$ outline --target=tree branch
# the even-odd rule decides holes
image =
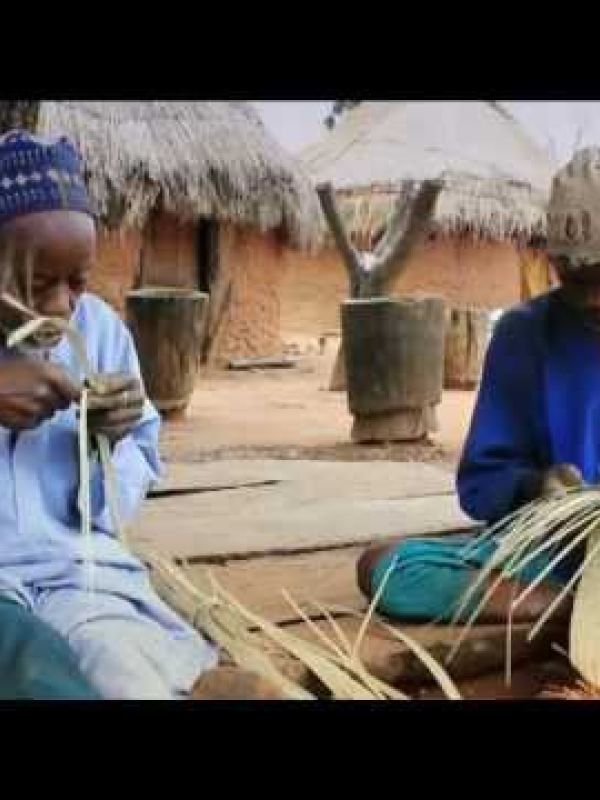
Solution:
[[[374,249],[373,253],[375,266],[381,263],[389,250],[391,237],[397,238],[403,236],[407,226],[411,201],[416,192],[413,182],[409,189],[407,187],[402,195],[397,196],[391,216],[387,224],[383,235]]]
[[[353,297],[357,295],[364,269],[359,256],[349,239],[336,204],[331,183],[318,184],[316,189],[323,213],[342,257],[349,277],[350,285],[350,293]]]
[[[442,186],[441,181],[423,181],[417,192],[412,186],[407,196],[399,196],[389,224],[387,233],[377,250],[377,259],[370,270],[369,295],[382,294],[406,268],[409,256],[426,235],[430,227],[436,201]]]

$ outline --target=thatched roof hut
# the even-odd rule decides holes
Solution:
[[[243,102],[20,102],[0,102],[0,129],[26,127],[41,133],[67,134],[78,144],[86,163],[88,186],[102,221],[96,266],[90,287],[124,313],[126,293],[133,287],[161,285],[203,290],[210,294],[205,357],[210,363],[221,363],[232,357],[272,355],[280,351],[280,286],[288,254],[315,247],[322,235],[321,214],[316,193],[306,170],[269,135],[254,108]]]
[[[333,130],[324,130],[321,139],[299,154],[314,182],[332,182],[340,210],[355,246],[362,251],[371,252],[384,234],[395,201],[413,181],[442,178],[443,188],[438,198],[430,240],[415,252],[394,290],[402,294],[425,292],[443,295],[451,306],[470,305],[491,309],[515,303],[533,287],[546,286],[549,274],[543,255],[532,247],[545,236],[545,211],[554,167],[546,153],[531,140],[512,116],[495,102],[364,102],[345,112]],[[339,304],[347,295],[347,276],[329,235],[317,256],[299,254],[283,285],[282,328],[297,335],[338,329]]]
[[[544,234],[545,210],[553,169],[550,159],[526,134],[512,116],[496,102],[364,102],[345,113],[335,128],[299,155],[315,182],[330,181],[338,193],[342,212],[355,240],[366,249],[381,233],[397,195],[404,190],[409,182],[442,177],[444,187],[437,202],[434,232],[446,234],[466,233],[477,237],[527,240]]]
[[[74,139],[82,151],[88,171],[88,185],[102,219],[113,226],[117,224],[142,228],[157,204],[181,220],[205,217],[252,227],[261,231],[278,230],[293,244],[303,247],[314,243],[319,233],[319,213],[318,202],[309,180],[301,165],[283,150],[265,129],[257,113],[246,103],[224,102],[44,102],[39,105],[36,125],[37,131],[65,133]]]

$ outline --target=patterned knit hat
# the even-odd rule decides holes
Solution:
[[[45,138],[20,130],[13,130],[0,137],[0,225],[13,218],[32,213],[51,210],[64,209],[82,212],[93,216],[90,199],[84,183],[81,156],[67,137]]]
[[[577,269],[600,262],[600,148],[590,147],[576,152],[569,163],[556,174],[553,181],[548,212],[547,250],[550,256],[565,256],[571,269]]]

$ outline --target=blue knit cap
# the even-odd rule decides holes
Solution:
[[[81,158],[76,148],[67,137],[43,138],[22,130],[13,130],[0,137],[0,225],[13,218],[32,213],[61,209],[77,211],[94,216],[84,181]]]

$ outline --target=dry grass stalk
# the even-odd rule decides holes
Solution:
[[[87,356],[84,340],[78,332],[62,319],[38,316],[30,309],[8,294],[3,292],[2,300],[16,310],[23,312],[30,319],[7,337],[7,348],[15,347],[33,337],[46,334],[51,336],[57,332],[66,335],[78,358],[80,365],[84,372],[86,383],[81,391],[78,438],[79,466],[80,476],[78,498],[78,506],[81,517],[81,530],[85,545],[84,559],[87,577],[87,590],[93,593],[94,577],[94,568],[91,510],[90,483],[89,440],[87,421],[87,404],[89,387],[94,386],[96,379]],[[109,464],[110,458],[105,455],[111,451],[105,436],[97,434],[96,439],[102,457]],[[112,488],[114,481],[111,474],[112,482],[109,478]]]
[[[529,640],[535,636],[569,594],[574,592],[575,597],[570,626],[569,658],[572,664],[589,684],[600,687],[600,600],[598,593],[600,586],[600,490],[592,488],[570,490],[563,496],[534,501],[503,520],[477,539],[474,545],[491,536],[499,545],[464,596],[455,614],[455,621],[461,618],[469,606],[475,604],[466,624],[449,657],[453,657],[468,634],[469,630],[501,582],[510,578],[521,578],[523,569],[541,554],[549,555],[548,563],[513,600],[510,609],[511,615],[541,582],[546,579],[553,569],[579,546],[585,544],[586,552],[582,562],[551,603],[540,616],[529,633]]]

